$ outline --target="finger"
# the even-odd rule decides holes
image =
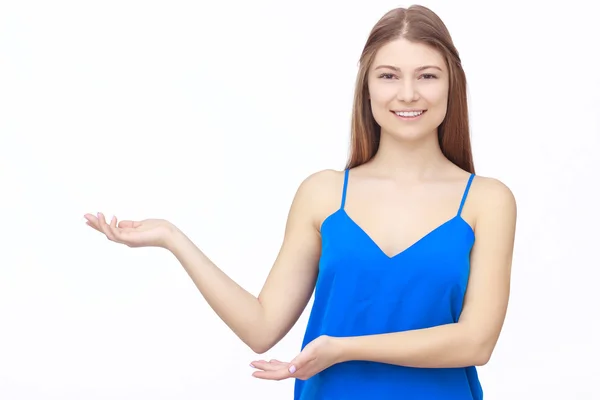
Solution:
[[[140,226],[141,224],[140,222],[127,220],[123,220],[118,223],[118,227],[121,228],[136,228]]]
[[[89,221],[96,221],[97,219],[94,215],[87,213],[85,215],[84,213],[84,218]]]
[[[255,363],[263,363],[278,364],[284,364],[284,362],[274,359],[269,360],[269,361],[264,360],[260,359],[262,360],[257,360],[252,362],[251,365],[252,365]]]
[[[292,377],[287,368],[281,368],[277,370],[267,371],[256,371],[251,375],[260,379],[270,380],[274,380],[278,381]]]
[[[97,217],[92,215],[88,213],[89,214],[85,214],[84,217],[86,220],[86,224],[91,227],[100,232],[102,232],[99,227]]]
[[[98,213],[98,216],[99,226],[102,232],[106,235],[108,239],[112,241],[116,241],[111,231],[109,226],[106,222],[104,215],[102,213]]]
[[[260,360],[262,361],[256,361],[251,363],[250,365],[255,368],[265,371],[275,371],[283,369],[285,370],[286,368],[286,364],[284,363],[273,363]]]
[[[292,375],[302,368],[311,361],[312,361],[313,357],[307,352],[302,351],[304,352],[300,352],[300,354],[290,361],[289,366],[289,371]]]
[[[106,234],[103,224],[104,220],[104,217],[102,213],[98,212],[96,218],[96,222],[99,229],[102,233]]]
[[[111,219],[110,224],[108,224],[108,229],[115,241],[121,242],[119,233],[120,233],[118,228],[117,227],[117,219],[114,215]]]
[[[123,244],[125,244],[129,245],[128,241],[126,237],[125,229],[117,227],[117,217],[113,216],[110,223],[107,228],[111,235],[113,241]],[[131,231],[131,228],[128,228],[127,231]]]
[[[90,226],[91,227],[96,230],[98,230],[93,224],[88,221],[86,221],[86,225]]]

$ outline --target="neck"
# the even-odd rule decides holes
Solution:
[[[419,179],[429,177],[449,162],[443,154],[440,148],[436,131],[428,135],[419,140],[411,141],[405,141],[396,139],[392,135],[382,132],[378,151],[370,162],[373,167],[380,170],[382,174],[389,175],[402,179]]]

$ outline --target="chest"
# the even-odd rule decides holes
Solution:
[[[457,214],[459,206],[454,192],[433,195],[424,190],[408,195],[382,192],[364,192],[355,194],[342,211],[347,221],[340,221],[354,226],[349,230],[358,229],[357,240],[360,241],[360,236],[376,245],[382,253],[388,257],[392,257],[405,251],[422,241],[440,237],[439,233],[448,234],[448,226],[454,227],[456,222],[463,222],[461,216]]]
[[[340,288],[352,298],[369,299],[375,298],[390,299],[397,299],[398,295],[415,292],[444,294],[455,289],[463,290],[466,286],[470,270],[470,253],[474,240],[474,235],[469,225],[458,217],[452,218],[413,242],[406,248],[394,254],[386,254],[377,242],[376,242],[341,209],[330,217],[322,226],[322,250],[319,268],[319,282],[323,285],[335,285]]]

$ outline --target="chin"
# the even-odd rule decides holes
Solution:
[[[437,138],[437,125],[422,123],[414,124],[390,123],[392,124],[381,125],[382,129],[381,130],[382,135],[385,134],[398,141],[420,141],[428,139],[433,136]]]
[[[436,115],[430,115],[432,110],[429,110],[421,116],[421,120],[409,121],[398,120],[396,116],[391,117],[387,115],[383,118],[377,118],[385,123],[380,123],[382,135],[387,135],[397,141],[408,141],[412,142],[425,140],[435,136],[437,141],[437,127],[442,123],[437,123]]]
[[[419,142],[427,139],[433,136],[437,136],[436,130],[432,130],[413,128],[402,129],[398,129],[390,130],[383,128],[382,131],[382,135],[387,135],[397,141],[410,142]]]

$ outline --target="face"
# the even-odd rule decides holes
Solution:
[[[378,50],[368,76],[368,84],[371,107],[374,118],[381,127],[382,135],[386,134],[402,140],[417,140],[429,135],[436,134],[437,128],[445,118],[447,107],[449,83],[448,69],[441,53],[429,46],[418,43],[413,43],[405,39],[398,39],[387,44]]]

